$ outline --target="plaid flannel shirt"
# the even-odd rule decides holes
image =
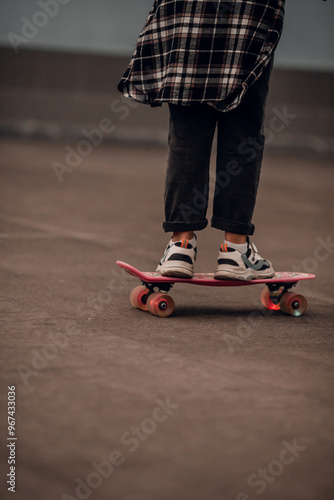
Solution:
[[[227,2],[222,0],[155,0],[145,25],[140,35],[130,63],[118,86],[119,90],[126,96],[143,103],[154,105],[159,105],[164,102],[185,105],[208,102],[223,112],[232,109],[239,104],[246,91],[259,76],[272,57],[282,32],[285,0],[236,0]]]

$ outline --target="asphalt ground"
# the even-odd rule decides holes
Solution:
[[[65,172],[60,183],[51,164],[55,161],[64,164],[68,143],[28,142],[3,138],[1,144],[1,387],[1,497],[22,500],[88,499],[107,500],[328,500],[334,498],[333,339],[334,236],[333,231],[333,162],[320,156],[266,155],[255,217],[256,233],[254,240],[263,256],[273,261],[276,270],[297,270],[316,273],[317,279],[300,283],[297,289],[307,297],[310,308],[300,319],[264,309],[259,301],[261,286],[231,289],[177,286],[171,292],[176,304],[175,314],[164,320],[130,307],[129,294],[138,281],[120,271],[114,261],[124,260],[143,270],[153,270],[168,241],[162,230],[163,208],[162,202],[166,159],[166,148],[110,144],[94,148],[72,172]],[[199,237],[198,271],[213,271],[221,238],[220,232],[208,227]],[[7,406],[8,386],[15,386],[15,436],[8,439]],[[15,496],[8,490],[9,458],[15,458]]]

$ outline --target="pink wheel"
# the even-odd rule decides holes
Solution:
[[[266,286],[266,288],[262,290],[261,297],[261,301],[263,305],[267,308],[271,310],[279,310],[281,309],[280,304],[274,304],[270,298],[270,292],[268,288]]]
[[[147,296],[149,292],[149,291],[145,286],[141,285],[139,285],[132,290],[130,296],[130,301],[133,307],[146,311],[148,310],[146,302]]]
[[[159,317],[167,317],[171,315],[174,311],[175,307],[174,301],[171,296],[161,292],[156,292],[149,296],[147,303],[148,310],[150,313]]]
[[[307,301],[305,297],[301,295],[290,292],[286,292],[282,297],[280,301],[281,310],[286,313],[295,317],[298,317],[304,314],[307,308]]]

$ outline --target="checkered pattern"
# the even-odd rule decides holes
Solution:
[[[132,59],[118,87],[124,95],[146,104],[159,105],[163,102],[185,105],[208,102],[218,109],[225,111],[232,109],[238,105],[249,86],[259,77],[267,63],[271,60],[282,30],[285,0],[235,0],[229,2],[221,0],[212,1],[206,0],[156,0],[138,40]]]

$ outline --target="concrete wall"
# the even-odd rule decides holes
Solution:
[[[8,133],[36,134],[57,137],[67,135],[79,135],[84,128],[96,126],[102,118],[107,117],[115,121],[116,128],[110,136],[110,140],[126,140],[165,141],[168,121],[167,106],[153,109],[137,104],[124,113],[117,112],[120,95],[117,91],[116,86],[128,63],[131,52],[153,1],[149,0],[57,0],[0,0],[0,55],[2,75],[0,81],[0,131]],[[285,110],[295,118],[271,139],[268,147],[306,149],[323,153],[334,153],[334,78],[333,35],[334,3],[320,0],[287,0],[287,11],[285,29],[276,58],[267,110],[267,125],[270,133],[270,119]],[[8,40],[9,32],[22,38],[11,38],[19,43],[15,51]],[[46,4],[50,14],[45,14]]]
[[[40,25],[37,29],[33,27],[28,30],[30,37],[25,43],[20,44],[19,48],[32,48],[129,56],[154,0],[2,0],[0,4],[0,45],[10,47],[11,43],[8,37],[10,33],[21,36],[27,28],[27,20]],[[283,36],[277,53],[276,64],[279,68],[334,71],[334,32],[333,28],[334,12],[334,4],[332,0],[325,2],[321,0],[286,0],[286,21]],[[36,14],[42,10],[41,4],[48,5],[53,13],[44,18]]]
[[[112,119],[115,127],[111,135],[104,139],[155,142],[166,142],[168,121],[168,107],[152,108],[124,99],[124,103],[120,102],[121,96],[117,90],[117,84],[128,63],[128,57],[93,55],[31,50],[24,50],[16,54],[10,49],[0,49],[3,73],[0,83],[0,131],[6,132],[48,136],[56,139],[66,135],[80,135],[84,128],[95,127],[104,118]],[[334,154],[334,73],[322,72],[320,79],[317,72],[276,68],[273,73],[267,108],[268,147],[274,147],[310,150],[322,153]],[[270,129],[271,119],[283,113],[294,116],[280,127],[279,133],[272,134]]]

